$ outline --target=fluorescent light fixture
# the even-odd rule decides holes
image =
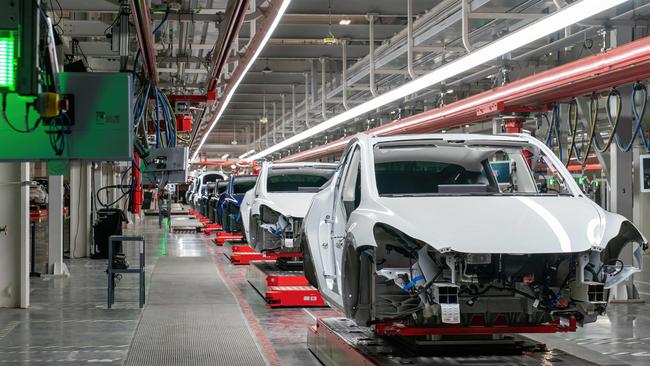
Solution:
[[[227,153],[228,154],[225,154],[222,156],[221,157],[222,160],[228,159],[227,158],[231,155]]]
[[[340,25],[347,25],[351,24],[351,20],[349,19],[341,19],[339,22]]]
[[[454,92],[454,90],[452,89],[447,89],[446,92],[446,94],[450,94]]]
[[[254,63],[272,35],[272,34],[277,27],[284,13],[291,2],[291,0],[284,0],[280,7],[276,16],[258,47],[246,66],[238,79],[228,93],[211,125],[204,135],[201,141],[193,155],[191,161],[195,161],[199,152],[213,129],[216,125],[227,107],[237,88],[247,73],[250,68]]]
[[[254,151],[256,150],[252,149],[248,151],[238,157],[240,159],[242,159],[256,152]]]
[[[387,104],[403,98],[433,85],[441,83],[448,79],[549,35],[557,31],[621,4],[629,0],[583,0],[565,7],[535,22],[501,38],[454,61],[448,63],[418,78],[333,117],[311,128],[289,138],[252,156],[250,160],[256,160],[316,135]]]

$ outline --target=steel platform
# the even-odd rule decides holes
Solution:
[[[242,234],[238,233],[229,233],[222,231],[217,231],[216,234],[216,238],[215,236],[214,241],[217,246],[222,246],[228,241],[236,241],[241,243],[245,242],[242,240],[244,239]]]
[[[235,244],[237,245],[232,245],[224,250],[224,254],[229,258],[232,264],[239,265],[248,265],[255,261],[276,261],[280,259],[289,259],[302,256],[297,253],[273,252],[266,252],[262,253],[258,252],[247,244]],[[229,242],[228,240],[224,242]]]
[[[269,307],[322,307],[326,305],[318,290],[309,284],[302,271],[283,271],[278,268],[276,261],[255,261],[248,267],[246,279],[265,300]]]
[[[254,249],[250,247],[247,243],[241,240],[227,240],[221,243],[224,248],[223,252],[226,257],[232,261],[232,256],[244,252],[248,251],[250,252],[254,252]],[[216,238],[215,241],[216,243]]]
[[[183,232],[198,232],[202,226],[199,220],[193,219],[189,217],[172,217],[170,224],[170,232],[174,233]]]
[[[203,233],[207,236],[211,235],[213,232],[217,232],[221,230],[222,230],[222,226],[216,223],[206,223],[203,227],[202,229]]]
[[[472,364],[503,366],[508,365],[567,365],[578,366],[595,364],[560,350],[547,348],[545,344],[520,335],[503,335],[497,338],[492,336],[451,338],[432,341],[424,337],[379,336],[369,327],[361,327],[346,318],[320,318],[315,326],[309,328],[307,343],[309,349],[325,366],[346,365],[442,365],[456,366]]]

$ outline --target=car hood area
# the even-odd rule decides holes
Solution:
[[[297,218],[304,218],[308,210],[315,193],[297,192],[291,192],[289,193],[267,193],[266,198],[259,204],[263,204],[285,216]]]
[[[468,253],[496,253],[523,254],[577,252],[588,250],[595,246],[604,246],[603,237],[607,223],[594,204],[586,198],[577,197],[535,196],[459,197],[440,196],[414,197],[379,197],[378,202],[381,207],[377,212],[376,221],[388,224],[416,239],[423,241],[441,251],[451,250]],[[612,222],[613,225],[621,222]]]

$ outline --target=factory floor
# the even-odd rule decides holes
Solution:
[[[223,249],[214,245],[208,236],[201,234],[170,234],[158,227],[156,218],[146,217],[143,222],[130,225],[126,233],[144,235],[146,242],[146,263],[148,299],[144,310],[138,307],[138,288],[137,275],[124,275],[116,288],[116,302],[112,309],[107,309],[105,261],[83,258],[66,260],[71,275],[67,277],[42,276],[31,278],[31,306],[28,310],[14,309],[0,309],[0,364],[49,365],[55,364],[70,365],[97,363],[113,365],[166,364],[218,364],[214,360],[225,360],[220,364],[320,365],[306,347],[308,326],[314,324],[317,317],[337,316],[337,312],[324,308],[273,309],[266,306],[262,298],[245,280],[246,266],[232,266],[223,254]],[[546,335],[541,338],[553,347],[606,364],[650,365],[650,303],[640,304],[612,304],[606,316],[573,334]],[[46,245],[45,227],[36,227],[37,263],[45,262],[42,256],[48,251],[38,247]],[[128,262],[137,263],[136,249],[127,246]]]

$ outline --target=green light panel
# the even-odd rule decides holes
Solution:
[[[0,31],[0,89],[7,89],[12,91],[15,90],[15,67],[16,63],[15,58],[15,41],[14,32],[7,32]]]

